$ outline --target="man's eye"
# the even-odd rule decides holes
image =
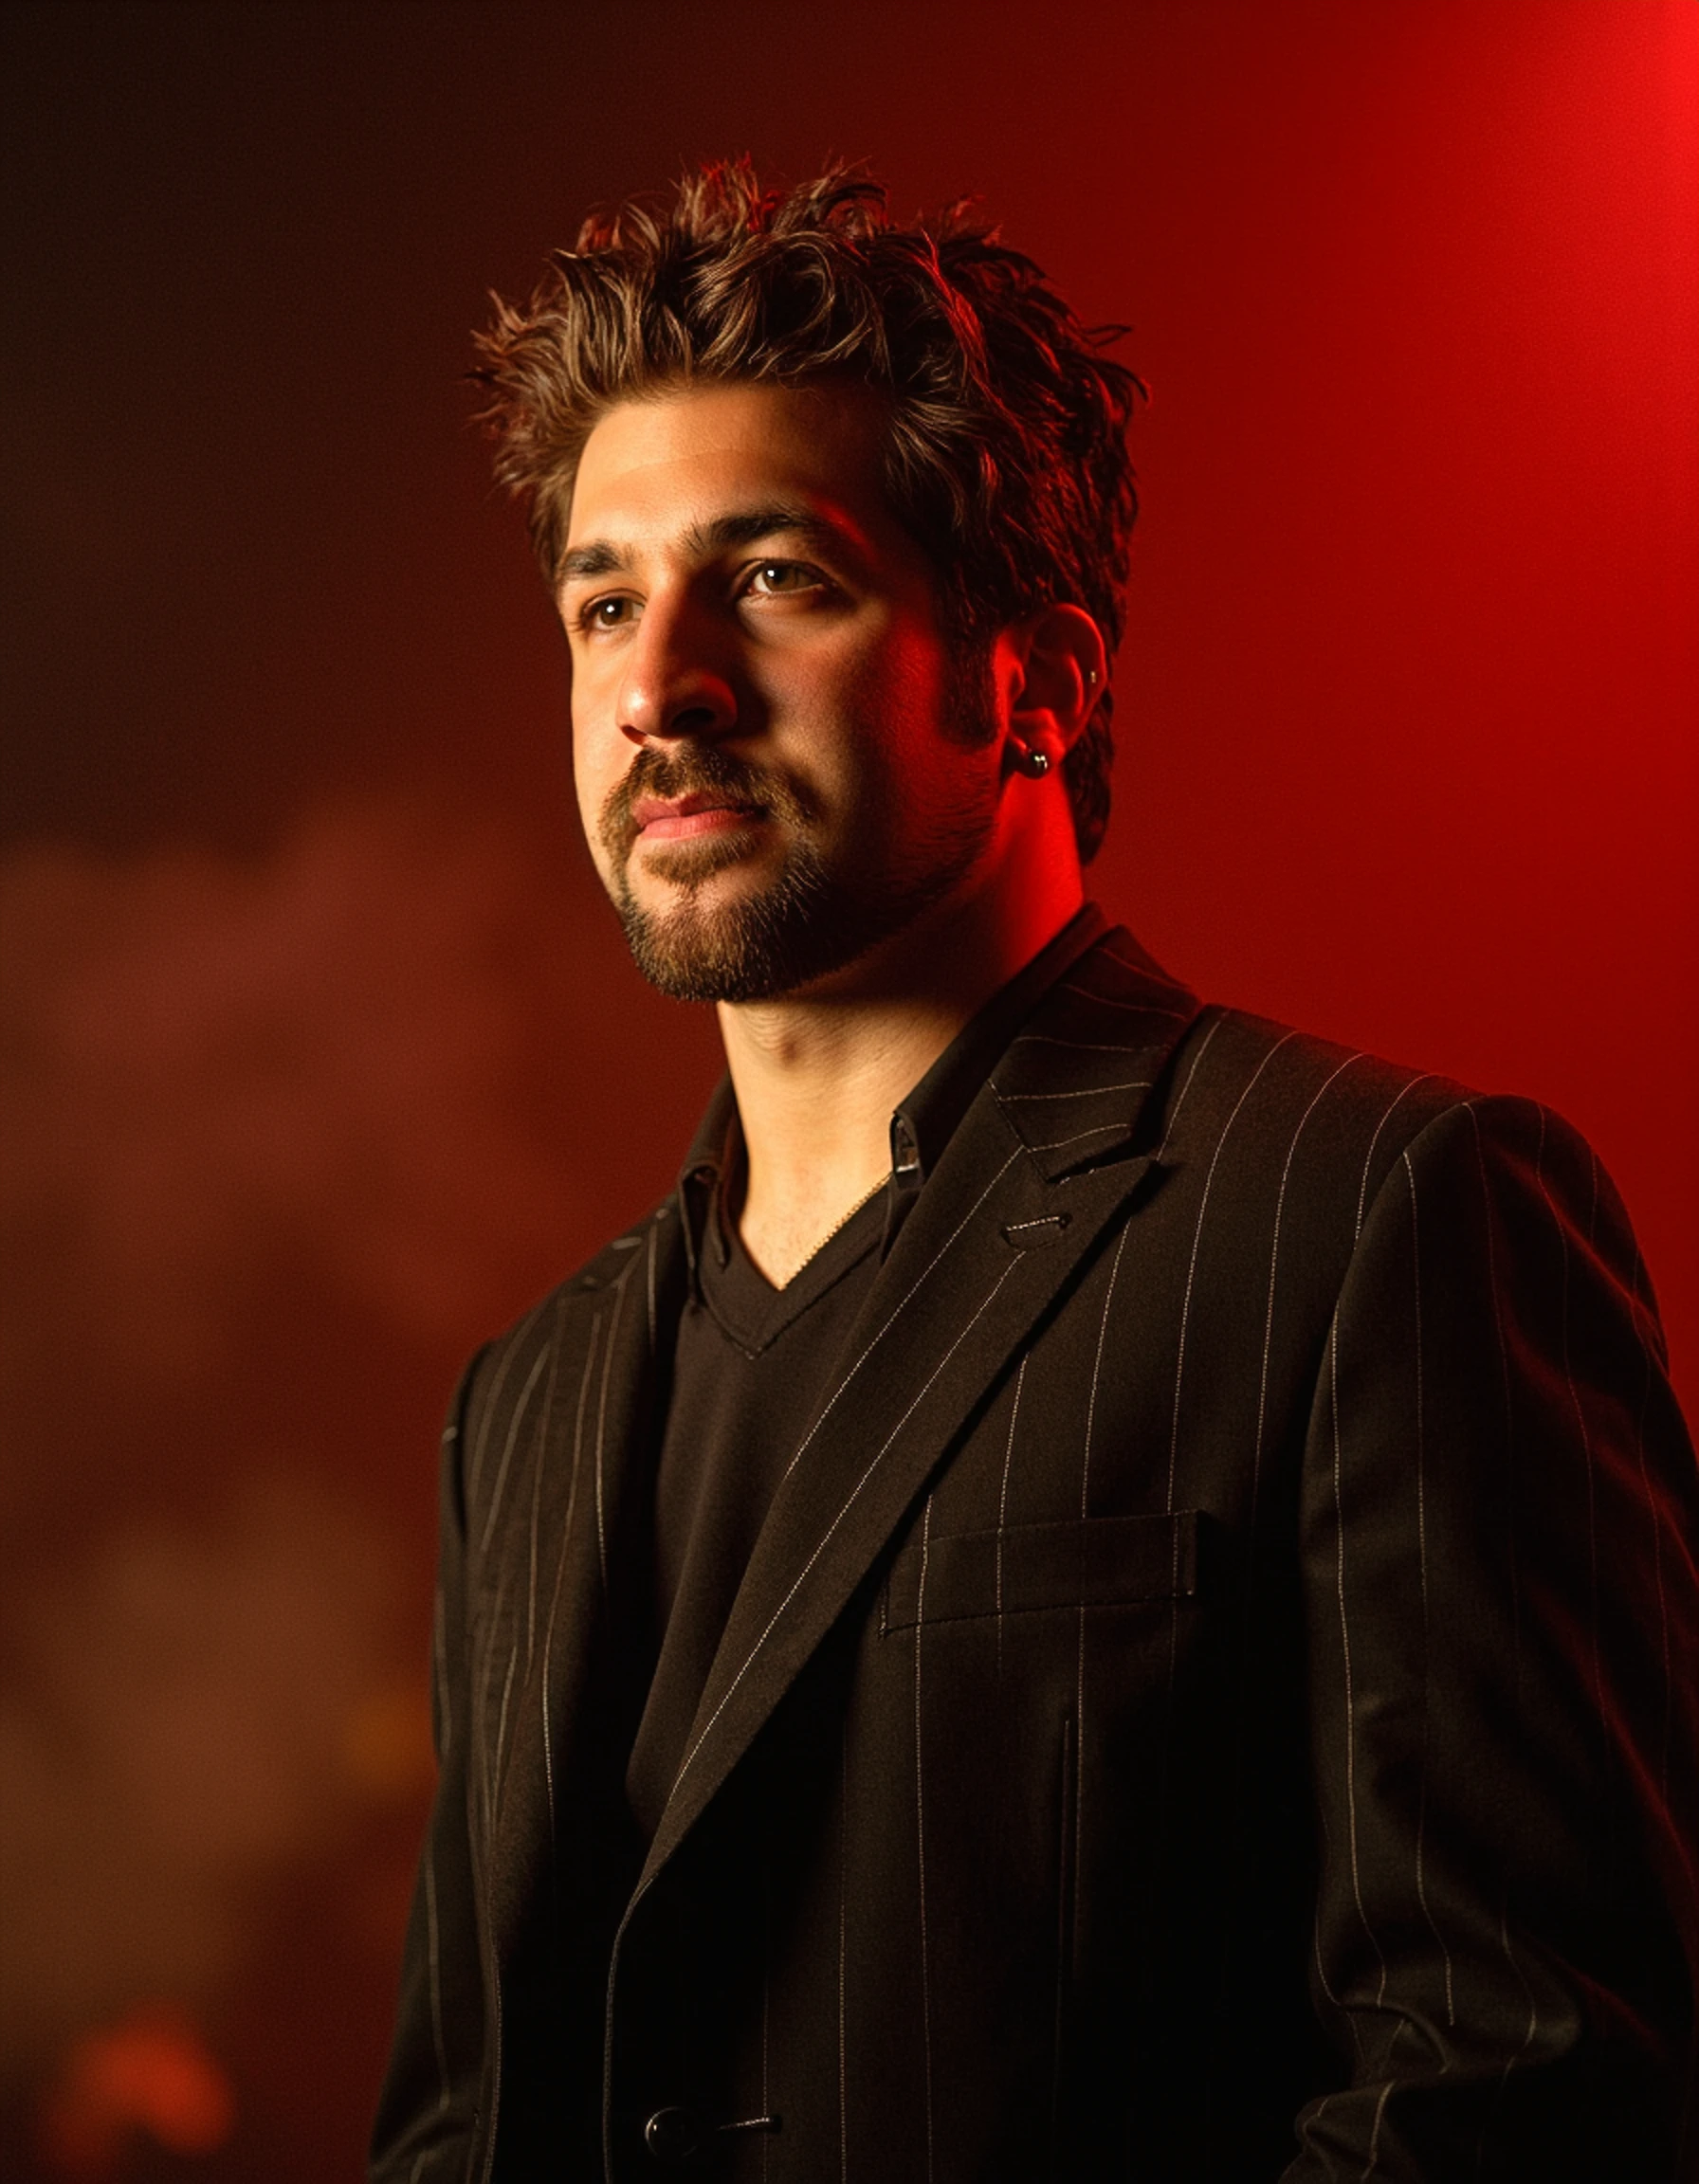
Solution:
[[[634,617],[635,602],[622,595],[610,595],[593,600],[580,609],[576,618],[577,628],[588,632],[619,628]]]
[[[787,561],[770,561],[757,565],[751,573],[750,587],[758,595],[792,594],[825,589],[826,581],[821,573],[810,565]]]

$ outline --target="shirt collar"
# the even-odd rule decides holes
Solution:
[[[1088,902],[977,1011],[894,1111],[890,1122],[891,1167],[883,1257],[970,1105],[1024,1021],[1109,926],[1099,905]],[[692,1286],[696,1287],[698,1256],[710,1233],[714,1197],[729,1166],[741,1156],[738,1113],[729,1077],[722,1078],[713,1096],[679,1175],[679,1192]]]
[[[937,1164],[961,1119],[1023,1023],[1051,989],[1109,927],[1105,916],[1095,903],[1087,903],[982,1007],[892,1114],[890,1132],[893,1179],[898,1192],[916,1194]]]

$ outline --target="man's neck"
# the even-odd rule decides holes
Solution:
[[[776,1285],[784,1285],[848,1213],[877,1187],[890,1167],[889,1128],[892,1112],[977,1012],[1076,913],[1082,900],[1077,883],[1022,902],[977,901],[946,907],[885,943],[850,970],[802,995],[767,1003],[721,1006],[720,1018],[747,1154],[747,1185],[739,1227],[753,1263]]]

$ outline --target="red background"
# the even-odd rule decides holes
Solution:
[[[492,498],[460,378],[487,286],[521,290],[586,208],[730,150],[795,174],[833,152],[870,157],[904,209],[975,190],[1091,318],[1121,319],[1154,398],[1135,429],[1144,502],[1121,685],[1117,810],[1096,890],[1172,966],[1211,994],[1563,1110],[1592,1137],[1635,1211],[1690,1410],[1699,1386],[1695,796],[1699,10],[1687,0],[1168,0],[1068,7],[866,4],[850,13],[630,0],[620,7],[157,5],[8,8],[8,809],[0,881],[7,972],[8,1450],[0,1479],[0,1865],[9,1943],[0,2003],[0,2157],[10,2174],[352,2177],[383,2042],[401,1905],[429,1774],[419,1740],[434,1429],[461,1356],[666,1186],[716,1064],[711,1022],[640,989],[574,837],[564,770],[561,649],[514,517]]]

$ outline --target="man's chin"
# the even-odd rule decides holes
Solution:
[[[635,963],[651,984],[673,998],[733,1004],[769,1001],[802,992],[857,963],[946,896],[982,852],[989,827],[963,826],[955,838],[906,872],[886,866],[874,878],[867,864],[845,859],[830,868],[810,840],[791,841],[776,866],[766,859],[730,854],[694,871],[686,883],[666,885],[654,859],[618,870],[613,895]]]
[[[738,1003],[776,999],[850,962],[868,943],[850,905],[832,901],[822,876],[806,861],[793,862],[778,879],[764,885],[737,884],[660,890],[664,900],[655,901],[652,884],[639,892],[627,880],[614,898],[634,961],[647,979],[665,994],[682,1000]]]

